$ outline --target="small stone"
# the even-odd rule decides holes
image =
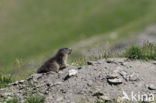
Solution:
[[[50,83],[46,83],[47,87],[50,87],[52,85]]]
[[[127,82],[129,79],[128,73],[124,71],[121,71],[120,74]]]
[[[116,84],[114,85],[121,84],[122,84],[122,79],[118,78],[114,78],[116,79],[108,79],[108,82],[111,84]]]
[[[42,74],[36,74],[32,75],[33,79],[36,80],[42,77]]]
[[[49,92],[50,91],[45,91],[44,95],[45,93],[47,95]]]
[[[63,97],[59,96],[56,100],[57,102],[61,102],[63,99]]]
[[[13,85],[18,85],[19,82],[17,81],[13,83],[11,84]]]
[[[87,85],[90,86],[94,83],[92,81],[88,81]]]
[[[90,65],[94,65],[96,63],[93,61],[87,61],[87,64]]]
[[[69,76],[73,76],[77,74],[79,72],[77,70],[73,69],[71,70],[69,70]]]
[[[31,76],[29,77],[25,80],[29,81],[34,78]]]
[[[78,67],[78,69],[82,69],[82,67]]]
[[[111,98],[107,96],[101,96],[101,99],[105,101],[106,102],[110,102],[111,100]]]
[[[52,85],[60,85],[64,82],[57,82]]]
[[[125,77],[126,75],[127,77],[127,72],[123,71],[122,72],[121,70],[120,75]]]
[[[123,62],[119,62],[120,65],[125,66],[125,63]]]
[[[99,92],[96,92],[92,95],[94,96],[98,96],[96,97],[104,95],[102,92],[98,91]]]
[[[156,90],[156,86],[155,86],[152,84],[151,83],[148,87],[149,90]]]
[[[112,73],[107,75],[107,79],[113,79],[118,77],[119,75],[116,73]]]
[[[132,73],[129,77],[129,81],[135,81],[139,80],[139,75],[135,73]]]
[[[123,69],[119,66],[117,67],[116,68],[113,72],[116,73],[118,73]]]
[[[107,63],[111,63],[118,64],[113,60],[111,59],[107,59],[106,61]]]
[[[109,60],[105,61],[108,63],[113,63],[115,61]]]
[[[156,61],[151,62],[155,65],[156,65]]]
[[[19,81],[20,84],[22,84],[26,81],[24,80]]]

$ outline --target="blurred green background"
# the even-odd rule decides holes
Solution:
[[[74,44],[79,44],[80,41],[84,41],[88,42],[90,38],[99,38],[97,41],[102,43],[103,42],[108,41],[113,43],[121,40],[122,39],[124,40],[129,39],[130,36],[139,34],[139,32],[143,31],[145,27],[156,22],[156,0],[0,0],[0,73],[9,73],[14,74],[16,79],[21,79],[32,73],[34,71],[48,58],[52,56],[59,48],[66,47],[72,47],[76,48],[72,56],[80,55],[82,54],[76,54],[76,52],[80,51],[79,47]],[[108,36],[113,32],[118,32],[118,37],[112,40]],[[93,44],[89,43],[88,44],[85,48],[86,50],[89,46],[93,46]]]

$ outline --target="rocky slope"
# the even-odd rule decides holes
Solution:
[[[147,62],[143,61],[130,61],[124,58],[119,59],[116,58],[112,59],[105,59],[97,61],[92,61],[88,62],[88,65],[79,67],[74,66],[70,66],[62,71],[58,73],[50,72],[51,73],[41,74],[34,74],[25,80],[24,80],[10,84],[11,86],[8,88],[0,89],[0,99],[1,103],[5,98],[10,98],[14,96],[17,96],[20,102],[23,102],[27,95],[36,94],[42,96],[44,96],[46,100],[46,103],[81,103],[82,100],[87,101],[90,103],[94,103],[94,101],[97,101],[97,98],[100,97],[108,101],[110,101],[114,99],[118,100],[122,100],[122,98],[126,93],[129,98],[131,101],[131,94],[132,92],[138,95],[147,94],[150,98],[151,94],[152,94],[156,96],[156,61],[151,61]],[[138,100],[138,96],[136,96],[137,101]]]

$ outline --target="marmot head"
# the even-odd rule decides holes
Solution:
[[[72,53],[72,49],[70,48],[61,48],[58,52],[58,54],[63,56],[64,55],[68,55]]]

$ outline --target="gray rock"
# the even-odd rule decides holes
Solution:
[[[93,61],[87,61],[87,64],[89,65],[93,65],[97,62]]]
[[[58,96],[58,99],[57,97],[56,102],[61,102],[64,98],[62,96]]]
[[[133,91],[136,93],[147,93],[148,89],[150,89],[150,93],[156,93],[155,87],[156,83],[151,81],[155,81],[156,81],[155,68],[155,64],[154,66],[151,62],[141,61],[128,61],[124,62],[123,59],[117,58],[118,59],[113,58],[112,60],[111,58],[109,63],[104,59],[105,60],[100,60],[94,64],[92,65],[81,66],[81,69],[78,69],[78,67],[71,66],[64,69],[58,73],[51,72],[42,74],[35,74],[29,77],[31,79],[29,79],[15,83],[17,85],[9,85],[11,86],[4,89],[0,89],[0,102],[3,103],[3,99],[7,97],[11,97],[16,96],[20,100],[19,103],[21,103],[21,100],[25,100],[28,95],[33,94],[39,95],[45,97],[46,101],[45,103],[73,103],[71,102],[79,103],[81,99],[81,98],[85,98],[87,100],[92,101],[88,103],[90,103],[94,102],[99,96],[103,99],[110,101],[111,98],[113,102],[114,97],[115,98],[122,97],[123,94],[121,90],[125,90],[128,95]],[[148,84],[152,82],[153,86],[149,86],[149,88],[145,90],[145,84]],[[130,66],[131,64],[134,68],[129,69],[126,67]],[[120,60],[122,62],[123,62],[125,66],[121,66]],[[67,76],[70,77],[65,80],[63,79]],[[73,71],[71,72],[70,70],[74,70],[74,73]],[[105,96],[109,94],[109,97]],[[128,80],[130,79],[131,81]],[[9,93],[11,94],[6,94]]]
[[[129,79],[128,73],[124,71],[121,71],[120,74],[127,82]]]
[[[78,72],[78,70],[74,69],[70,70],[69,69],[69,74],[67,75],[72,76],[73,76],[77,74]]]
[[[107,79],[111,79],[118,78],[119,75],[116,73],[112,73],[107,75]]]
[[[156,86],[152,85],[154,84],[149,84],[148,87],[149,90],[156,90]]]
[[[101,96],[105,94],[99,91],[96,92],[92,95],[97,97]]]
[[[19,82],[17,81],[13,83],[10,84],[14,85],[18,85]]]
[[[118,78],[114,78],[116,79],[108,79],[108,82],[111,84],[117,85],[118,84],[122,84],[122,79]]]
[[[23,84],[25,81],[26,80],[22,80],[18,82],[20,83],[18,84]]]
[[[131,73],[133,74],[129,75],[129,81],[135,81],[139,80],[139,75],[136,73]]]
[[[102,97],[100,98],[106,102],[110,102],[112,99],[110,97],[106,96],[101,96]]]
[[[115,61],[111,59],[107,59],[106,62],[109,63],[113,63],[117,64],[117,62],[115,62]]]
[[[125,77],[129,74],[127,72],[123,71],[121,71],[120,74],[121,76]]]

